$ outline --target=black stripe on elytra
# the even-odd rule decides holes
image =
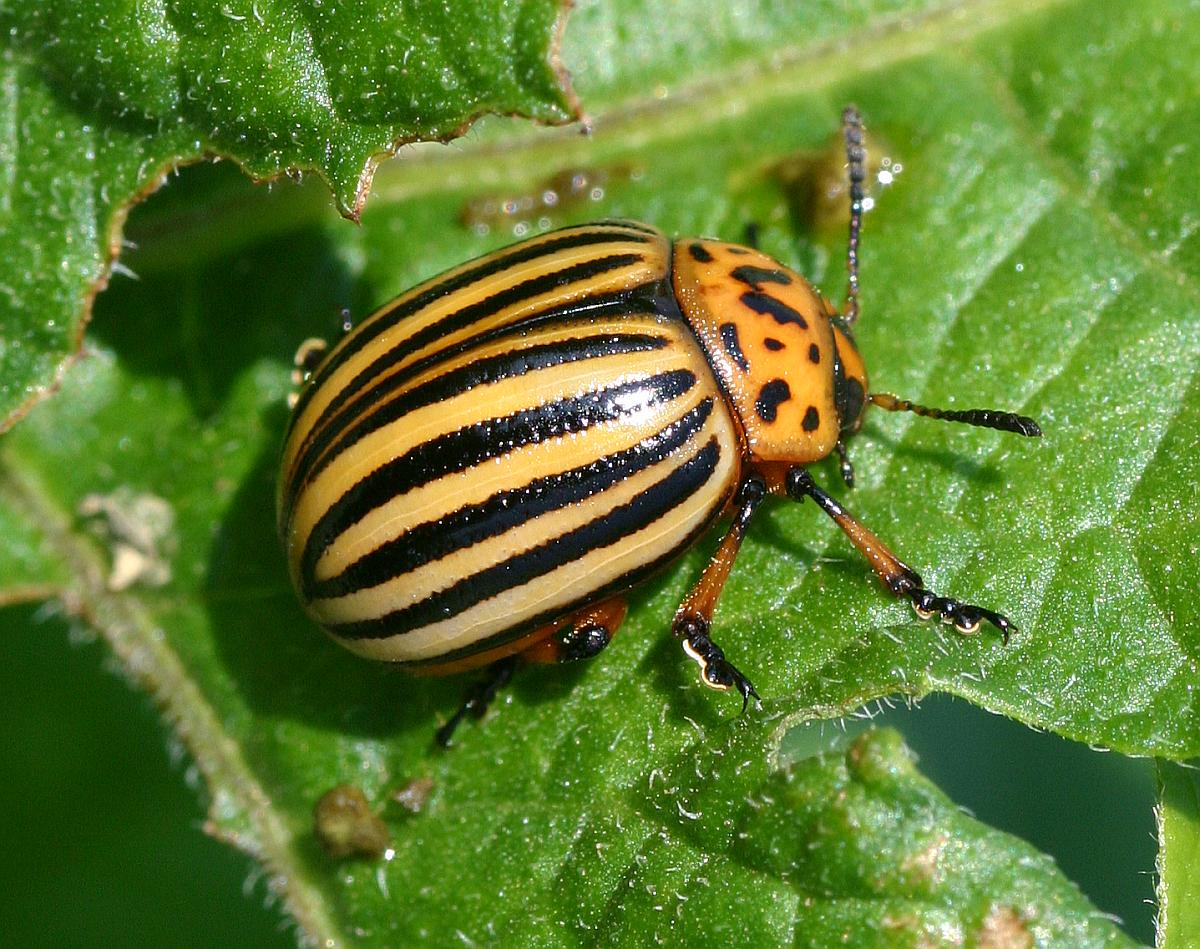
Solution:
[[[594,225],[563,229],[560,235],[535,243],[522,243],[479,259],[476,263],[459,273],[431,278],[417,294],[389,309],[376,312],[370,320],[344,340],[306,385],[292,414],[293,420],[297,418],[314,390],[340,366],[390,327],[420,311],[438,299],[459,291],[479,281],[499,274],[513,266],[566,250],[599,244],[620,242],[651,243],[660,235],[637,228],[622,233],[615,231],[620,222],[614,222],[602,230],[596,230]]]
[[[713,255],[699,242],[693,242],[688,246],[688,251],[693,260],[699,263],[711,263],[714,259]]]
[[[640,222],[623,218],[606,218],[591,224],[592,227],[606,227],[630,229],[656,238],[662,236],[658,229]]]
[[[321,515],[306,542],[300,566],[302,576],[312,576],[318,559],[339,534],[382,504],[448,474],[461,471],[525,446],[620,419],[647,407],[676,399],[696,385],[697,377],[690,370],[674,370],[645,379],[634,380],[525,409],[500,418],[487,419],[421,443],[399,457],[384,463],[351,487]]]
[[[705,520],[674,545],[652,560],[640,562],[629,571],[598,588],[590,589],[573,601],[544,612],[522,623],[488,637],[426,659],[402,662],[402,666],[408,668],[434,667],[488,651],[520,639],[532,631],[541,629],[552,623],[565,624],[565,619],[585,606],[599,602],[610,596],[625,592],[647,578],[653,576],[676,560],[707,533],[728,498],[723,496],[715,500]]]
[[[458,508],[433,521],[427,521],[382,544],[346,568],[340,575],[319,581],[309,575],[302,578],[304,597],[309,600],[333,598],[373,587],[466,548],[493,538],[543,515],[579,503],[667,459],[700,431],[713,411],[714,401],[711,396],[659,431],[627,449],[597,459],[585,465],[532,480],[519,487],[497,492],[483,501]]]
[[[763,283],[771,283],[783,285],[790,285],[793,281],[791,276],[782,269],[774,268],[764,268],[745,264],[730,271],[730,276],[737,281],[747,285],[756,291],[763,291]]]
[[[358,419],[330,424],[317,431],[296,463],[292,483],[295,488],[314,478],[339,454],[370,434],[421,408],[446,400],[480,386],[578,361],[663,349],[671,342],[665,337],[643,334],[616,334],[609,332],[549,342],[476,360],[434,377],[396,397],[388,398],[402,380],[395,380],[393,385],[372,393],[371,407]]]
[[[764,422],[771,423],[776,420],[779,405],[791,398],[790,388],[785,380],[777,378],[765,384],[760,391],[755,403],[755,412]]]
[[[426,326],[378,357],[341,388],[313,424],[312,431],[325,424],[334,413],[361,390],[369,387],[384,370],[431,343],[530,298],[576,282],[585,282],[610,271],[619,269],[644,259],[641,254],[618,254],[587,260],[559,270],[550,272],[508,287],[470,305],[455,311],[436,323]]]
[[[392,365],[410,354],[400,346],[376,361],[373,367],[379,374],[379,378],[350,399],[331,400],[331,404],[311,427],[293,465],[293,471],[298,472],[303,459],[313,452],[313,444],[320,439],[325,444],[340,430],[352,424],[416,375],[440,362],[455,358],[476,347],[508,337],[519,337],[530,330],[548,323],[579,324],[584,333],[589,322],[607,315],[628,315],[634,312],[653,313],[659,280],[636,287],[553,305],[526,315],[519,320],[467,338],[414,361],[400,372],[388,372]],[[296,474],[289,477],[289,503],[303,482]],[[331,414],[334,401],[342,402]]]
[[[743,372],[748,372],[750,368],[748,361],[741,347],[738,335],[738,326],[732,322],[726,322],[718,326],[723,347],[726,352]]]
[[[747,291],[741,295],[740,300],[744,305],[756,313],[769,315],[780,325],[796,324],[802,329],[808,329],[808,324],[803,315],[793,308],[773,297],[759,291]]]
[[[678,465],[665,477],[625,504],[611,508],[595,519],[482,570],[409,606],[371,620],[330,626],[329,631],[336,636],[347,639],[385,638],[406,633],[455,616],[505,591],[522,586],[596,550],[610,546],[658,521],[698,491],[713,476],[720,458],[720,448],[715,436],[692,457]]]

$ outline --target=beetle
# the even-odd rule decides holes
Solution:
[[[708,239],[669,239],[653,226],[617,220],[560,228],[494,252],[418,285],[370,315],[327,352],[309,345],[298,358],[307,376],[292,411],[278,483],[278,523],[293,583],[308,614],[339,642],[362,656],[399,663],[422,675],[490,667],[437,737],[444,745],[465,715],[480,717],[518,664],[591,659],[606,647],[625,617],[627,592],[671,563],[728,516],[730,523],[702,574],[677,610],[671,629],[709,688],[738,691],[745,705],[759,694],[710,636],[713,612],[755,512],[768,494],[813,502],[835,521],[893,595],[908,599],[921,618],[938,617],[967,634],[989,622],[1007,638],[1014,626],[1005,615],[938,594],[813,479],[808,466],[836,454],[846,486],[854,485],[846,445],[871,405],[1037,437],[1040,427],[1029,417],[993,410],[944,411],[871,391],[852,332],[859,315],[858,249],[862,218],[865,147],[860,116],[852,106],[843,112],[850,199],[847,301],[837,311],[802,276],[754,248]]]

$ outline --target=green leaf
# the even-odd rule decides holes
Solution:
[[[1182,949],[1200,942],[1200,779],[1194,765],[1189,766],[1160,760],[1157,765],[1159,791],[1158,824],[1160,849],[1157,892],[1159,912],[1157,924],[1158,934],[1157,945],[1162,949]]]
[[[103,287],[121,242],[120,230],[129,205],[157,187],[169,169],[213,155],[232,159],[258,179],[314,170],[327,182],[342,213],[358,216],[379,160],[407,142],[455,137],[481,114],[500,111],[556,122],[573,117],[578,109],[558,60],[557,37],[565,10],[561,0],[496,0],[453,5],[422,0],[401,5],[376,0],[346,4],[281,0],[86,0],[2,0],[0,18],[0,231],[8,235],[0,273],[0,432],[59,380],[75,359],[93,295]]]
[[[209,783],[211,828],[256,855],[310,937],[379,943],[485,941],[518,931],[542,943],[603,939],[606,933],[715,934],[725,926],[797,940],[818,906],[827,935],[857,919],[887,920],[916,935],[1013,926],[1039,944],[1119,941],[1116,927],[1094,916],[1039,859],[954,817],[882,737],[858,751],[898,777],[866,783],[853,761],[778,765],[779,737],[793,721],[845,715],[879,696],[946,691],[1057,734],[1126,752],[1178,759],[1199,753],[1197,606],[1181,578],[1196,576],[1199,403],[1194,175],[1200,116],[1182,92],[1200,82],[1200,40],[1181,1],[1104,12],[1080,2],[892,9],[843,22],[840,9],[751,7],[727,48],[696,39],[696,60],[673,83],[690,22],[699,36],[707,19],[684,12],[661,32],[663,71],[625,6],[586,7],[565,44],[578,57],[594,135],[493,126],[452,151],[420,151],[381,174],[358,230],[327,212],[311,186],[250,192],[228,168],[192,169],[130,221],[132,271],[100,298],[88,348],[59,393],[0,442],[0,524],[25,525],[0,551],[0,602],[56,590],[162,704]],[[852,446],[860,487],[845,493],[831,464],[813,472],[940,591],[1006,610],[1022,629],[1007,647],[989,632],[969,640],[919,622],[881,590],[835,529],[810,505],[773,504],[758,517],[717,615],[715,635],[766,698],[764,710],[739,721],[736,703],[704,690],[665,629],[712,542],[637,594],[625,629],[605,655],[585,668],[528,670],[485,722],[467,726],[448,755],[431,750],[432,729],[458,705],[464,681],[416,680],[340,651],[303,618],[274,545],[273,487],[292,352],[304,337],[333,331],[342,305],[359,314],[419,280],[534,228],[612,214],[642,218],[677,234],[739,236],[756,221],[764,248],[839,295],[843,252],[790,169],[824,163],[841,104],[853,100],[867,116],[876,153],[903,167],[865,222],[861,345],[876,387],[934,405],[1003,407],[1037,416],[1047,433],[1039,442],[906,417],[873,415]],[[381,863],[332,864],[311,837],[311,807],[326,790],[357,783],[392,827],[395,856]],[[935,825],[946,835],[945,889],[923,889],[903,857],[927,853]],[[410,816],[388,801],[390,791],[423,777],[433,782],[424,811]],[[805,828],[819,828],[831,862],[805,865]],[[577,194],[564,187],[574,173],[598,184]],[[863,804],[849,821],[838,788]],[[746,801],[773,798],[760,817]],[[564,201],[536,205],[553,188]]]

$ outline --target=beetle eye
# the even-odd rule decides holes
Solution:
[[[834,392],[835,404],[843,433],[851,433],[858,430],[866,399],[866,393],[860,380],[854,377],[839,374],[835,379]]]

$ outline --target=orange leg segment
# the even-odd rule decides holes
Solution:
[[[672,627],[674,635],[681,640],[685,653],[700,665],[702,682],[708,687],[723,691],[735,687],[743,698],[743,711],[752,696],[757,701],[759,697],[750,681],[726,659],[723,651],[709,636],[713,613],[739,551],[752,515],[767,493],[767,486],[760,476],[752,475],[742,484],[738,498],[739,506],[732,524],[697,582],[678,608]]]
[[[795,500],[801,501],[806,497],[811,498],[842,530],[858,551],[865,557],[876,574],[894,595],[909,598],[918,615],[924,620],[937,615],[943,622],[953,624],[960,633],[969,634],[977,632],[982,621],[987,621],[1000,630],[1005,641],[1016,628],[1004,615],[950,598],[939,596],[926,588],[919,574],[900,560],[878,537],[850,514],[833,498],[818,487],[804,468],[794,468],[787,475],[787,493]]]
[[[520,653],[520,658],[528,663],[545,664],[578,661],[595,657],[609,644],[624,620],[627,610],[627,603],[622,595],[601,602],[578,612],[567,621],[567,625],[552,635],[545,637]]]

